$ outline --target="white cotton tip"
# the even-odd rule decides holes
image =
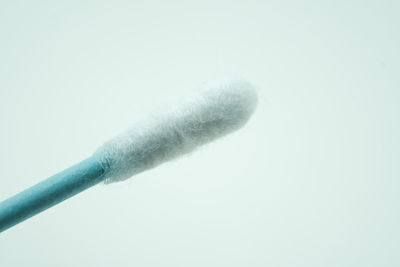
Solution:
[[[138,173],[154,167],[160,164],[192,151],[200,146],[239,128],[247,122],[257,105],[257,93],[250,83],[244,80],[224,78],[206,83],[200,91],[176,104],[158,112],[141,121],[137,122],[127,131],[107,142],[96,151],[94,155],[106,171],[105,183],[109,183],[124,180]]]

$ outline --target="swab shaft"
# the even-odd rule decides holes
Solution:
[[[91,157],[35,185],[0,203],[0,232],[1,232],[39,213],[69,198],[102,181],[104,177],[104,168],[92,157]]]

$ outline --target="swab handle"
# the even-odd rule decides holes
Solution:
[[[39,213],[53,206],[102,181],[103,179],[104,169],[95,159],[91,157],[31,187],[0,203],[0,232],[1,232]]]

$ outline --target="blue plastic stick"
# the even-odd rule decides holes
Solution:
[[[97,184],[103,180],[104,168],[93,158],[89,158],[43,181],[0,203],[0,232],[1,232],[61,202],[92,186]]]

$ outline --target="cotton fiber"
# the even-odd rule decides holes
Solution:
[[[138,173],[154,167],[162,163],[187,153],[191,152],[200,146],[239,128],[247,122],[257,105],[257,93],[251,84],[244,80],[236,78],[224,78],[205,83],[202,88],[191,96],[183,99],[174,105],[170,105],[145,119],[137,122],[127,131],[107,142],[95,152],[94,157],[98,160],[105,170],[105,183],[109,183],[124,180]]]

